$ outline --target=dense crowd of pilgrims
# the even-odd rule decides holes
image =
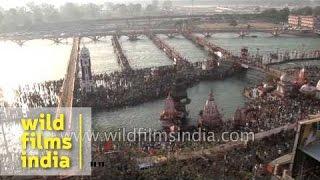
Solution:
[[[97,88],[90,97],[94,96],[94,101],[96,107],[102,107],[109,108],[118,107],[126,105],[134,105],[140,102],[145,102],[148,100],[164,96],[164,94],[168,92],[170,87],[171,87],[175,78],[173,66],[164,66],[157,68],[148,68],[136,70],[129,75],[126,73],[119,72],[115,72],[110,74],[102,74],[93,76],[93,79]],[[88,100],[86,100],[88,104]]]
[[[16,107],[28,106],[29,107],[56,107],[57,105],[59,95],[63,80],[58,80],[56,81],[50,81],[42,83],[36,83],[28,85],[28,84],[24,86],[19,86],[19,87],[16,91],[16,99],[14,105]]]
[[[304,93],[303,88],[306,84],[300,84],[300,90],[293,96],[279,96],[274,93],[262,93],[248,101],[244,107],[240,109],[235,113],[234,120],[226,120],[223,122],[214,101],[212,92],[207,101],[199,118],[199,127],[214,128],[219,127],[218,133],[232,129],[259,132],[265,131],[304,119],[310,114],[320,113],[320,101],[314,97],[308,96]],[[174,66],[164,66],[156,68],[147,68],[133,71],[130,75],[122,72],[114,72],[110,74],[101,74],[93,76],[95,91],[88,95],[89,99],[93,97],[94,102],[106,108],[128,105],[135,105],[139,99],[144,102],[156,97],[160,97],[167,94],[174,83],[176,71]],[[271,142],[266,143],[262,142],[251,146],[255,147],[240,151],[231,151],[224,161],[228,166],[227,168],[229,172],[235,171],[238,169],[244,169],[249,170],[254,168],[253,160],[261,162],[266,162],[288,151],[292,145],[291,142],[282,141],[281,143],[274,143],[278,148],[277,153],[273,149],[267,150],[263,147],[269,146]],[[57,105],[59,95],[63,80],[58,80],[21,87],[16,91],[17,97],[14,106],[17,107],[25,106],[32,107],[53,107]],[[186,144],[180,145],[170,144],[166,150],[176,151]],[[320,91],[320,84],[315,84],[314,76],[311,77],[308,83],[314,84],[316,90]],[[308,75],[320,72],[317,67],[308,68]],[[156,145],[146,144],[145,149],[155,148]],[[77,100],[78,106],[82,103],[78,96],[76,96]],[[235,165],[236,156],[241,163]],[[285,80],[285,76],[281,76],[280,83]],[[250,96],[253,97],[253,89],[250,89],[251,93]],[[172,105],[168,110],[174,112]],[[14,154],[14,149],[10,149],[10,151]],[[289,75],[294,73],[288,71]],[[285,137],[290,135],[284,133]],[[192,78],[188,81],[194,81]],[[281,88],[287,88],[282,85]],[[268,89],[264,85],[263,88]],[[255,89],[256,93],[259,90]],[[270,139],[267,141],[274,141]],[[303,69],[303,72],[307,70]],[[251,151],[254,151],[253,155]]]

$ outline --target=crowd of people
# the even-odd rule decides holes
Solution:
[[[246,108],[250,110],[246,118],[246,126],[242,127],[245,129],[249,129],[255,132],[259,132],[268,130],[285,125],[289,123],[294,123],[300,120],[306,119],[308,115],[320,113],[320,101],[312,98],[307,98],[303,95],[299,94],[295,97],[289,98],[284,98],[282,99],[270,94],[266,96],[260,97],[253,100],[247,102]]]
[[[110,74],[103,74],[95,75],[93,78],[96,88],[96,90],[88,94],[88,98],[82,98],[81,104],[88,104],[93,106],[91,107],[106,108],[111,108],[128,105],[135,105],[136,103],[148,101],[152,98],[162,96],[170,90],[168,88],[172,86],[174,78],[174,68],[171,66],[165,66],[160,68],[155,69],[149,68],[137,70],[130,72],[114,72]]]
[[[129,72],[114,72],[110,74],[101,74],[93,76],[94,86],[96,87],[94,91],[78,98],[82,100],[76,105],[81,106],[85,105],[100,109],[108,109],[136,104],[152,100],[153,99],[166,96],[172,89],[175,84],[176,79],[183,80],[183,83],[190,85],[198,81],[196,72],[185,69],[177,69],[177,67],[171,65],[169,66],[163,66],[155,68],[149,68],[139,69]]]
[[[261,140],[257,141],[249,141],[246,146],[237,147],[230,150],[219,153],[209,153],[198,156],[191,156],[183,160],[178,160],[174,158],[170,159],[163,159],[169,154],[184,154],[187,152],[192,152],[211,148],[215,146],[213,144],[210,148],[205,142],[187,142],[183,143],[175,142],[167,142],[152,144],[152,146],[145,143],[141,143],[137,145],[133,145],[132,143],[126,143],[120,146],[112,153],[105,153],[94,158],[104,162],[108,162],[111,164],[103,171],[108,171],[108,176],[113,176],[119,173],[124,177],[135,176],[152,178],[161,176],[168,177],[176,177],[189,175],[187,177],[214,177],[229,178],[233,179],[237,177],[243,179],[249,179],[253,177],[265,176],[267,172],[267,164],[275,159],[291,152],[293,147],[295,132],[292,130],[289,131],[283,131],[278,134],[272,135]],[[151,156],[153,157],[157,157],[160,162],[164,160],[164,164],[160,163],[157,165],[148,165],[146,171],[137,167],[137,163],[142,166],[147,162],[142,161],[147,159],[143,158]],[[125,168],[118,168],[124,166],[120,164],[126,164]],[[117,159],[113,157],[117,155]],[[95,168],[95,170],[99,170],[99,168]]]
[[[75,98],[76,106],[91,106],[105,108],[112,108],[144,102],[158,97],[162,97],[166,95],[176,83],[177,76],[181,75],[186,84],[190,84],[195,83],[200,75],[180,70],[178,73],[174,66],[162,66],[164,67],[139,69],[129,72],[114,72],[110,74],[101,74],[93,76],[95,90],[83,97],[80,89],[77,89]],[[307,118],[308,115],[320,113],[320,101],[298,94],[294,97],[280,98],[270,93],[264,96],[249,100],[244,107],[249,110],[246,118],[246,122],[242,126],[234,127],[232,120],[226,121],[216,131],[217,134],[229,131],[232,129],[236,131],[255,132],[256,133],[266,131]],[[264,164],[288,152],[292,149],[293,138],[294,136],[292,131],[288,131],[266,138],[262,141],[249,142],[246,148],[235,149],[227,152],[224,158],[221,162],[215,160],[215,163],[223,163],[224,167],[223,174],[227,173],[231,177],[242,171],[251,173],[258,169],[258,164]],[[25,105],[29,107],[53,107],[57,105],[59,95],[63,80],[59,80],[26,86],[17,90],[17,98],[15,104],[17,108]],[[113,148],[119,151],[131,151],[134,149],[135,157],[139,152],[147,156],[152,155],[174,153],[181,152],[181,150],[194,151],[200,148],[209,148],[219,143],[210,144],[210,143],[185,142],[181,143],[166,142],[154,142],[141,143],[138,145],[126,144]],[[319,73],[319,68],[313,67],[309,67],[308,71],[315,74]],[[98,143],[98,150],[103,149],[101,143]],[[10,156],[4,159],[10,160]],[[205,168],[214,168],[212,166]],[[266,148],[271,146],[274,148]]]
[[[16,138],[17,134],[23,133],[22,132],[22,130],[18,131],[20,128],[19,122],[13,122],[15,121],[8,122],[4,122],[4,121],[0,123],[0,140],[1,138],[0,145],[0,170],[11,172],[16,170],[20,168],[17,167],[17,160],[20,159],[21,155],[20,149],[21,151],[19,139]],[[0,121],[2,120],[1,118]]]
[[[97,74],[93,76],[93,91],[85,95],[79,86],[81,84],[76,84],[74,99],[75,106],[89,106],[98,109],[109,109],[131,105],[134,105],[154,99],[166,96],[172,89],[177,79],[181,80],[188,86],[192,86],[200,80],[203,79],[218,79],[227,76],[226,72],[230,73],[230,69],[226,69],[224,66],[217,70],[217,73],[210,73],[210,71],[205,71],[201,70],[202,66],[202,62],[198,62],[185,66],[172,66],[172,65],[153,68],[136,69],[131,71],[117,71],[110,73]],[[24,106],[31,107],[55,107],[58,103],[58,99],[61,89],[63,83],[63,79],[53,81],[49,81],[42,83],[38,83],[28,84],[24,86],[20,86],[16,91],[16,98],[14,104],[15,107],[20,107]]]
[[[36,83],[28,85],[27,85],[23,87],[20,86],[16,91],[16,95],[14,105],[16,107],[25,107],[23,106],[32,107],[56,107],[58,102],[58,99],[63,80],[58,80],[56,81],[49,81],[42,83]]]
[[[316,86],[318,81],[320,80],[320,67],[316,66],[311,66],[309,65],[304,67],[308,73],[308,80],[309,80],[311,85]],[[296,77],[297,77],[299,72],[301,69],[298,67],[293,68],[285,69],[285,70],[289,76]]]

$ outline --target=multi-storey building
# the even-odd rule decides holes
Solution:
[[[314,30],[315,28],[315,24],[316,18],[313,16],[302,16],[300,17],[301,19],[301,27],[304,29]]]
[[[300,17],[301,16],[291,15],[288,17],[288,22],[289,26],[293,28],[297,28],[300,27],[301,24]]]
[[[304,16],[294,15],[290,15],[288,18],[288,23],[290,27],[295,28],[300,28],[308,30],[319,30],[320,28],[320,16]]]

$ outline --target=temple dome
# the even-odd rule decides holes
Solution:
[[[320,91],[320,79],[317,84],[316,89]]]
[[[267,83],[263,83],[263,87],[264,89],[268,89],[273,87],[271,84]]]
[[[219,112],[217,106],[214,101],[213,94],[214,93],[210,92],[208,100],[207,100],[203,110],[203,116],[206,117],[215,117],[219,115]]]
[[[290,82],[290,78],[289,77],[286,73],[282,75],[281,74],[280,81],[285,82]]]
[[[298,81],[304,82],[306,80],[307,76],[307,70],[304,68],[302,68],[299,73],[299,75],[298,79],[299,77]]]
[[[315,87],[310,85],[311,84],[306,84],[304,85],[300,88],[301,93],[302,92],[313,92],[317,89]]]

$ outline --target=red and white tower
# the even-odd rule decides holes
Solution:
[[[83,91],[87,93],[93,91],[94,85],[92,77],[91,66],[91,61],[89,49],[85,47],[84,46],[81,50],[80,55],[80,69],[81,67],[80,76],[80,86]]]
[[[307,80],[308,76],[307,78],[307,72],[305,68],[302,68],[299,73],[297,80],[298,85],[303,86],[301,85],[307,84],[308,78]]]
[[[210,92],[208,100],[207,100],[203,109],[202,114],[200,114],[199,125],[211,128],[220,126],[222,123],[222,118],[217,106],[214,101],[213,94],[214,93]]]

